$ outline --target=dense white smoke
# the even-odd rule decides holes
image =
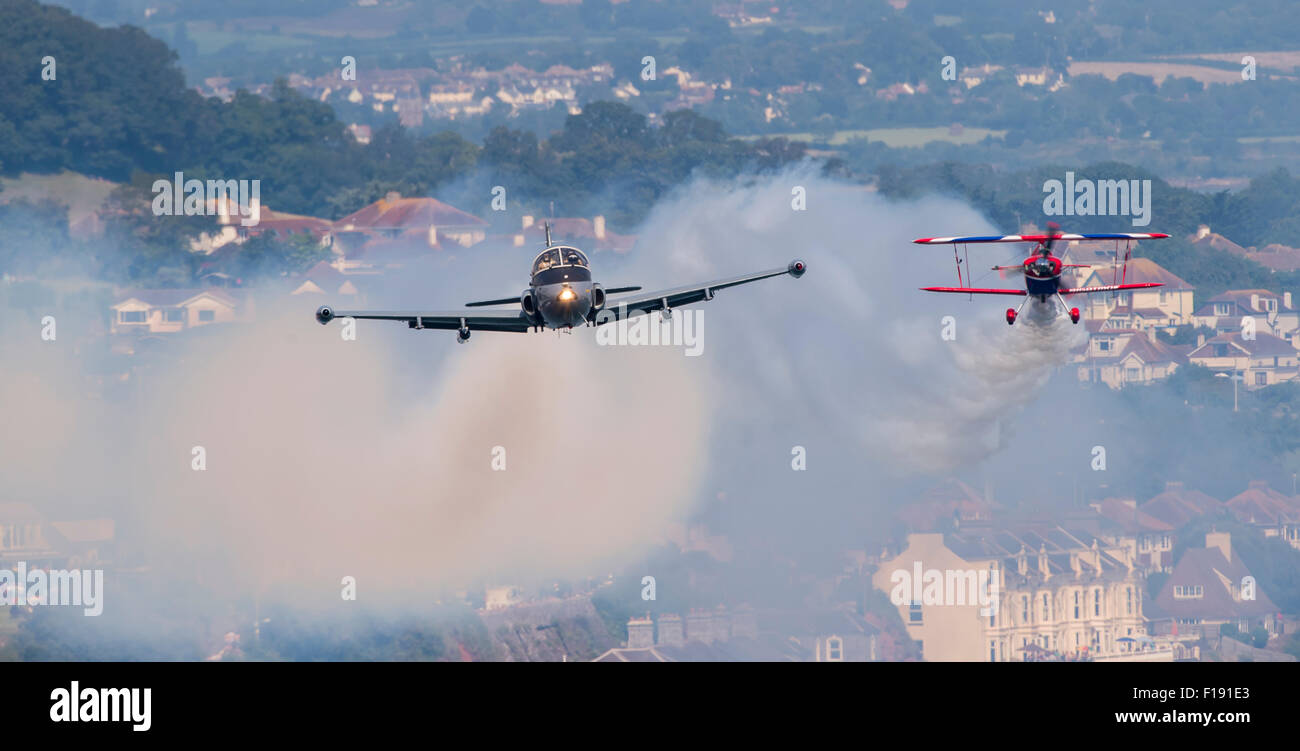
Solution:
[[[261,303],[253,326],[211,327],[137,375],[135,408],[117,410],[84,396],[80,377],[52,359],[60,344],[10,336],[3,361],[6,486],[65,507],[123,513],[123,541],[151,553],[162,574],[292,599],[336,601],[343,576],[356,577],[362,598],[437,593],[456,587],[600,574],[633,559],[724,492],[763,536],[800,535],[798,526],[770,526],[762,508],[781,507],[777,520],[817,513],[828,526],[845,527],[838,498],[881,506],[885,480],[948,472],[984,458],[1001,447],[1007,421],[1026,405],[1081,332],[1064,321],[1040,320],[1028,305],[1023,325],[1006,327],[999,302],[919,292],[953,276],[949,250],[913,246],[914,236],[991,230],[970,208],[946,199],[894,205],[873,194],[798,171],[773,178],[716,182],[698,179],[657,206],[640,232],[639,249],[629,258],[594,256],[595,276],[608,286],[670,287],[784,265],[797,256],[810,264],[803,279],[781,277],[722,292],[705,305],[704,356],[687,358],[679,347],[597,347],[593,331],[520,335],[478,333],[462,347],[450,332],[412,331],[395,324],[360,321],[358,341],[342,341],[338,322],[322,328],[310,316],[319,299],[293,298],[289,307]],[[532,249],[513,254],[470,248],[436,272],[369,294],[370,307],[453,309],[470,300],[511,294],[523,286]],[[807,450],[807,473],[790,469],[795,446]],[[956,341],[941,338],[944,315],[956,317]],[[1005,261],[1007,250],[992,249],[977,265]],[[191,469],[195,445],[204,449],[207,469]],[[807,195],[806,211],[790,206],[796,186]],[[492,467],[503,450],[506,470]],[[164,570],[178,559],[190,567]]]

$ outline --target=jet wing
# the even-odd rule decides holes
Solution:
[[[785,268],[769,270],[695,285],[618,297],[608,298],[603,309],[594,315],[594,321],[598,324],[621,320],[637,312],[646,313],[712,299],[717,290],[787,274],[799,279],[806,271],[806,263],[797,259],[790,262]]]
[[[533,325],[520,310],[471,312],[467,311],[437,312],[411,311],[354,311],[336,310],[324,305],[316,313],[316,320],[324,325],[337,318],[346,318],[395,321],[404,322],[411,328],[457,330],[464,326],[476,331],[527,332]]]

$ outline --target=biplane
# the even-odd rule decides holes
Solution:
[[[1126,283],[1127,264],[1131,257],[1133,243],[1138,240],[1168,238],[1166,233],[1125,233],[1077,234],[1061,233],[1057,223],[1049,223],[1048,234],[920,238],[913,243],[927,245],[952,244],[959,283],[957,287],[922,287],[924,291],[934,292],[991,295],[1017,295],[1026,297],[1019,307],[1006,309],[1005,317],[1008,324],[1014,324],[1025,303],[1032,299],[1044,304],[1051,300],[1059,304],[1059,309],[1067,314],[1074,325],[1080,321],[1080,310],[1067,305],[1063,297],[1072,295],[1144,289],[1162,286],[1159,282]],[[974,287],[969,272],[963,276],[962,265],[969,269],[969,257],[964,246],[973,243],[1011,243],[1015,242],[1035,243],[1034,251],[1019,264],[991,267],[993,271],[1019,270],[1024,277],[1025,289]],[[1090,268],[1091,264],[1066,264],[1052,253],[1054,243],[1061,241],[1098,241],[1113,240],[1116,244],[1115,279],[1113,284],[1071,288],[1061,287],[1062,270],[1069,268]],[[1121,264],[1120,257],[1120,243],[1126,244]],[[963,251],[959,254],[958,245],[963,246]]]

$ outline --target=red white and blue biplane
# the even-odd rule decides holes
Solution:
[[[1168,238],[1166,233],[1062,234],[1055,223],[1049,223],[1048,234],[920,238],[913,243],[926,245],[953,244],[959,287],[923,287],[923,291],[953,293],[1026,296],[1019,308],[1007,308],[1005,316],[1008,324],[1014,324],[1021,309],[1030,298],[1045,304],[1050,298],[1059,303],[1061,310],[1067,313],[1073,323],[1078,324],[1080,309],[1067,306],[1062,296],[1160,287],[1162,283],[1125,283],[1127,263],[1131,256],[1133,241]],[[991,267],[995,271],[1018,269],[1024,275],[1025,289],[979,288],[968,285],[972,283],[969,272],[963,279],[962,264],[969,268],[968,254],[964,261],[956,247],[974,243],[1005,243],[1010,242],[1035,242],[1034,251],[1021,264]],[[1058,241],[1089,241],[1116,240],[1115,284],[1071,288],[1061,287],[1062,270],[1068,268],[1089,268],[1090,264],[1066,264],[1052,253],[1053,244]],[[1119,258],[1120,242],[1126,242],[1122,268]]]

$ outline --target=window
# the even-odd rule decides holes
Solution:
[[[199,322],[211,322],[215,320],[215,310],[199,310]]]
[[[1030,617],[1029,600],[1028,596],[1022,596],[1022,623],[1028,624],[1030,621]]]
[[[1230,303],[1215,303],[1214,308],[1214,314],[1217,316],[1225,316],[1230,314]]]
[[[1080,594],[1077,590],[1074,594],[1074,618],[1079,620],[1080,616]]]
[[[1174,599],[1199,599],[1203,597],[1203,585],[1176,585],[1173,589]]]
[[[909,623],[919,624],[922,623],[922,605],[919,603],[914,601],[910,603],[909,612]]]
[[[836,636],[832,636],[827,639],[826,646],[827,661],[843,661],[843,648],[842,639]]]
[[[535,260],[532,272],[533,275],[549,269],[560,264],[560,258],[559,251],[555,249],[550,249],[538,255]]]
[[[1043,621],[1050,621],[1050,615],[1048,595],[1044,594],[1042,597]]]
[[[1101,602],[1101,598],[1102,594],[1100,589],[1096,589],[1094,592],[1094,616],[1101,616],[1100,608]]]
[[[990,658],[990,662],[997,662],[996,649],[996,642],[991,640],[990,645],[990,653],[989,651]]]
[[[1125,380],[1130,381],[1135,381],[1140,380],[1140,373],[1139,368],[1129,367],[1125,369]]]
[[[1131,586],[1126,589],[1126,615],[1133,615],[1133,592]]]
[[[1254,381],[1255,385],[1260,386],[1267,385],[1267,373],[1263,372],[1256,372],[1254,375]]]
[[[1112,341],[1107,338],[1102,339],[1098,339],[1097,343],[1099,351],[1107,352],[1111,350],[1112,345]]]
[[[127,311],[119,311],[119,322],[124,323],[144,323],[146,320],[146,315],[145,311]]]
[[[164,321],[171,323],[177,323],[185,321],[185,311],[180,308],[169,308],[164,311]]]
[[[584,254],[575,248],[560,248],[564,260],[564,264],[572,266],[588,267],[588,262]]]

